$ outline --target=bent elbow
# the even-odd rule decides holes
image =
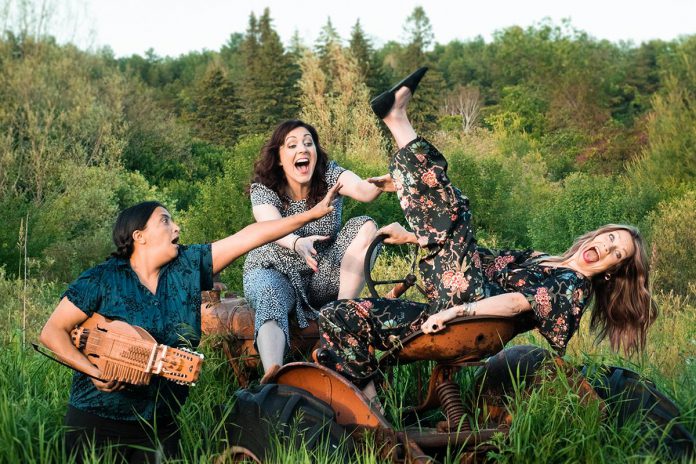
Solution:
[[[512,310],[513,314],[517,315],[521,313],[531,309],[530,303],[523,294],[519,293],[515,293],[515,297],[513,301],[513,306]]]

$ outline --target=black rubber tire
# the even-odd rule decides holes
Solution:
[[[553,354],[549,351],[539,347],[530,345],[518,345],[503,350],[488,359],[485,365],[476,370],[475,379],[476,391],[488,397],[498,397],[501,401],[505,395],[512,395],[514,391],[513,385],[518,382],[525,381],[529,384],[529,380],[533,378],[541,367],[553,359]]]
[[[628,369],[613,366],[596,368],[593,373],[588,367],[581,366],[580,370],[609,409],[609,417],[616,418],[616,427],[621,427],[629,421],[637,419],[641,421],[640,429],[647,433],[657,427],[662,433],[661,440],[656,439],[646,442],[644,451],[656,453],[662,444],[668,451],[670,460],[675,461],[696,457],[696,441],[687,428],[679,421],[680,413],[674,402],[656,388],[653,382]],[[487,360],[485,365],[477,370],[475,377],[476,389],[487,402],[503,406],[503,396],[514,394],[513,383],[525,380],[529,387],[537,371],[544,366],[554,355],[546,349],[528,345],[521,345],[505,349]]]
[[[652,381],[629,369],[613,366],[599,368],[599,372],[588,373],[591,369],[582,366],[582,372],[588,379],[597,393],[607,404],[616,419],[619,428],[631,420],[637,419],[641,421],[641,429],[647,433],[656,426],[661,432],[661,440],[656,437],[645,445],[648,450],[657,450],[661,442],[668,450],[670,459],[674,461],[689,458],[696,458],[696,440],[683,424],[679,422],[680,411],[671,399],[657,389],[656,385]]]
[[[302,446],[311,451],[324,447],[331,452],[341,449],[344,453],[344,460],[348,463],[354,450],[353,441],[344,428],[336,423],[334,411],[325,403],[304,390],[286,385],[267,384],[248,389],[238,390],[235,394],[236,400],[233,408],[226,420],[226,429],[229,445],[239,446],[249,449],[263,462],[271,458],[271,450],[276,439],[285,444],[298,448]]]

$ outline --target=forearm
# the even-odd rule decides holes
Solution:
[[[355,185],[353,190],[349,196],[354,199],[361,202],[370,202],[376,199],[382,192],[379,188],[363,179],[362,181]]]
[[[80,371],[96,377],[100,375],[99,371],[73,344],[70,334],[63,328],[55,325],[49,320],[42,330],[40,337],[40,342],[51,351],[62,361]]]
[[[480,300],[474,303],[472,309],[476,315],[507,316],[514,316],[524,311],[531,310],[531,306],[525,297],[520,293],[515,292],[498,295]],[[451,308],[456,317],[467,315],[467,305],[459,305]]]
[[[216,273],[222,270],[237,258],[258,247],[268,243],[282,239],[290,243],[286,248],[292,248],[292,243],[295,239],[290,234],[315,218],[308,211],[279,219],[253,223],[233,235],[213,243],[212,247],[213,257],[213,272]]]

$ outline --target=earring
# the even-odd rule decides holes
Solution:
[[[611,274],[609,273],[605,273],[604,279],[607,281],[609,281],[611,278]]]

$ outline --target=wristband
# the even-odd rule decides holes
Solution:
[[[464,304],[463,316],[468,317],[476,315],[476,311],[475,310],[477,303],[478,302],[468,302]]]
[[[300,236],[296,236],[296,237],[293,243],[292,248],[293,252],[297,253],[296,249],[295,248],[297,241],[301,238]]]

